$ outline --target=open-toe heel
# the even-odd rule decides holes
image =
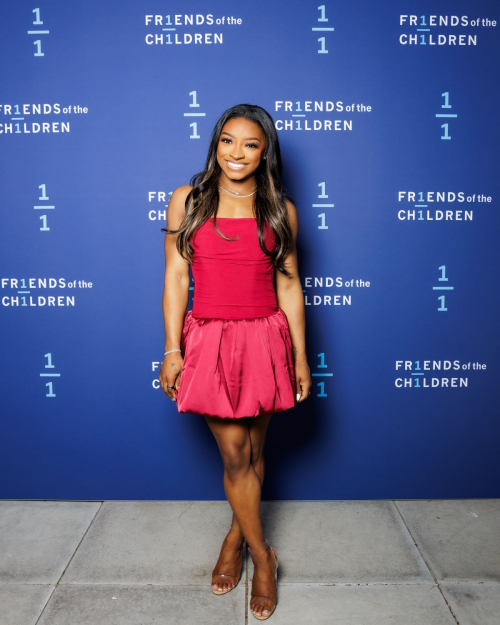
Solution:
[[[245,553],[246,540],[244,539],[241,552],[242,558],[242,563],[239,575],[233,575],[226,573],[219,573],[216,566],[212,572],[212,577],[211,588],[212,592],[216,595],[221,595],[226,594],[237,586],[241,578],[244,562],[243,554]],[[221,590],[214,588],[214,584],[222,584],[225,583],[232,584],[231,588]]]
[[[273,604],[272,608],[264,608],[270,613],[259,615],[251,610],[253,616],[259,620],[267,620],[272,615],[276,608],[277,604],[277,587],[278,558],[274,549],[265,538],[264,543],[258,547],[253,549],[249,548],[248,550],[252,556],[265,550],[269,549],[272,554],[275,561],[274,584],[274,592],[269,595],[263,595],[260,593],[254,593],[253,588],[253,579],[252,582],[252,587],[251,598],[258,597],[271,600]],[[254,580],[255,578],[255,571],[254,573]]]

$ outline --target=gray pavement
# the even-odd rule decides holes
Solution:
[[[230,526],[231,512],[228,502],[105,501],[101,502],[2,500],[0,506],[0,625],[241,625],[258,622],[248,610],[253,566],[250,557],[246,558],[244,575],[237,588],[226,595],[214,596],[210,590],[211,575],[224,536]],[[500,604],[500,498],[457,500],[289,501],[262,501],[262,516],[266,537],[277,550],[279,560],[277,609],[268,621],[274,625],[495,625],[499,622]]]

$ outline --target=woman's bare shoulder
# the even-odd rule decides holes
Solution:
[[[175,195],[177,199],[181,199],[182,198],[186,199],[188,195],[193,188],[194,187],[188,184],[186,185],[182,185],[174,189],[174,190],[171,197],[173,197],[175,193]]]
[[[175,188],[171,195],[168,205],[168,212],[167,214],[171,216],[172,223],[176,225],[167,227],[177,229],[184,218],[186,211],[185,205],[187,197],[193,187],[190,185],[182,185],[176,188]]]

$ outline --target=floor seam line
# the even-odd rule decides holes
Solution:
[[[458,620],[445,596],[438,579],[429,563],[427,561],[420,549],[418,544],[415,539],[404,517],[402,512],[396,502],[396,500],[392,500],[393,503],[400,516],[400,517],[406,528],[420,556],[431,574],[440,593],[452,617],[457,625],[459,625],[459,620]]]
[[[81,544],[87,534],[95,519],[105,502],[102,500],[96,512],[92,518],[89,524],[82,537],[75,548],[61,574],[57,580],[52,591],[39,615],[36,620],[34,625],[38,624],[51,600],[56,590],[59,585],[61,580],[73,559]]]

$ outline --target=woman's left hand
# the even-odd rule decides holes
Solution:
[[[310,395],[312,386],[312,381],[310,371],[308,365],[302,363],[296,362],[294,366],[296,382],[296,398],[297,402],[302,402]]]

